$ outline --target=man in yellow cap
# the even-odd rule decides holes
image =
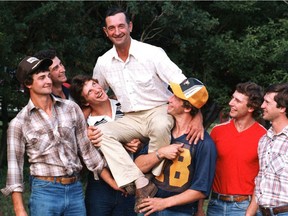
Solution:
[[[159,148],[155,155],[151,153],[147,154],[147,149],[141,152],[144,153],[136,158],[135,162],[143,173],[148,172],[156,165],[166,158],[166,162],[161,175],[154,178],[153,181],[159,189],[155,198],[145,198],[140,204],[136,202],[136,210],[147,215],[154,214],[152,215],[179,216],[189,216],[193,215],[197,212],[198,200],[202,199],[209,196],[215,170],[216,154],[216,149],[214,143],[206,131],[204,135],[204,140],[200,140],[197,144],[189,144],[186,138],[187,134],[185,132],[188,124],[199,111],[199,109],[208,101],[208,93],[204,84],[195,78],[190,78],[179,84],[169,83],[174,95],[169,98],[167,112],[173,116],[175,120],[175,125],[171,132],[171,145]]]

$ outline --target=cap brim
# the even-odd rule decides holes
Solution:
[[[50,59],[43,59],[41,60],[40,60],[37,64],[33,66],[32,71],[31,69],[30,73],[38,69],[48,69],[51,64],[52,66],[53,61]]]
[[[174,95],[184,100],[188,100],[187,99],[184,94],[180,86],[180,84],[174,83],[170,83],[170,86],[172,91]]]

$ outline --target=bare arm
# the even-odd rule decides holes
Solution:
[[[204,139],[204,135],[203,118],[202,113],[199,111],[195,117],[193,117],[193,118],[189,124],[189,125],[186,131],[187,135],[187,140],[189,140],[189,143],[192,144],[193,140],[195,145],[200,139],[202,140]]]
[[[248,207],[246,211],[246,214],[244,215],[248,216],[252,216],[256,215],[258,208],[258,203],[257,205],[256,200],[255,193],[253,193],[251,201],[249,206]]]
[[[98,127],[94,126],[88,126],[87,131],[87,135],[91,143],[96,147],[100,147],[99,143],[100,143],[102,139],[101,138],[102,134],[103,135],[101,131]]]
[[[140,140],[138,139],[133,139],[131,142],[123,144],[123,146],[128,152],[132,153],[136,153],[142,146],[142,144]]]
[[[23,200],[22,196],[22,192],[13,192],[12,195],[12,200],[14,208],[15,215],[18,216],[28,216],[28,215],[25,209]]]
[[[104,168],[100,174],[100,177],[111,187],[115,190],[116,190],[120,191],[126,194],[126,191],[123,189],[119,187],[118,186],[116,182],[112,176],[109,170],[110,169]]]
[[[202,192],[190,189],[188,189],[180,194],[165,198],[146,198],[137,206],[141,213],[145,212],[145,216],[147,216],[153,213],[154,212],[161,211],[167,208],[175,206],[183,205],[185,204],[194,202],[200,199],[201,199],[205,198],[205,196]]]
[[[198,210],[195,215],[196,216],[205,216],[205,213],[203,207],[205,199],[200,199],[198,202]]]
[[[159,158],[157,156],[156,152],[152,152],[147,154],[141,155],[135,159],[135,163],[138,167],[143,173],[147,173],[156,165],[162,161],[158,158],[163,159],[165,158],[171,160],[175,159],[183,150],[182,149],[183,144],[172,144],[167,146],[162,147],[157,151],[158,153]]]

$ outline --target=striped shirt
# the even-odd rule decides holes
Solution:
[[[104,123],[114,121],[118,119],[123,117],[124,115],[121,109],[121,105],[118,101],[111,99],[109,99],[111,105],[112,111],[112,117],[106,116],[108,115],[93,116],[89,115],[87,120],[87,124],[90,126],[97,126]]]
[[[170,82],[180,83],[186,79],[181,70],[176,64],[172,62],[166,54],[163,49],[131,39],[131,43],[129,51],[128,59],[124,62],[120,59],[114,46],[102,56],[99,57],[95,66],[93,74],[93,78],[98,79],[99,83],[105,90],[110,87],[115,94],[119,102],[121,103],[123,112],[131,112],[151,109],[153,108],[167,103],[168,99],[172,94],[167,88]]]
[[[267,132],[267,134],[262,137],[259,142],[258,151],[259,156],[260,170],[256,179],[256,185],[255,192],[258,204],[262,206],[269,207],[273,207],[277,206],[288,205],[288,125],[279,133],[275,135],[271,127]]]
[[[87,136],[87,126],[82,112],[78,105],[74,102],[69,100],[64,100],[53,97],[52,115],[50,118],[42,109],[36,108],[31,100],[27,104],[10,123],[7,134],[8,154],[8,170],[6,188],[1,190],[4,195],[9,195],[12,191],[23,192],[24,188],[23,179],[23,166],[25,149],[29,159],[30,171],[31,176],[62,176],[75,174],[81,172],[82,166],[78,155],[82,156],[84,162],[89,170],[93,172],[95,179],[98,179],[98,174],[106,164],[99,153],[90,142]]]

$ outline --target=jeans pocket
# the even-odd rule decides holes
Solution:
[[[209,204],[208,202],[208,207],[211,206],[213,206],[217,204],[217,199],[210,199]]]
[[[246,210],[248,207],[250,202],[247,200],[240,202],[235,202],[235,207],[241,210]]]
[[[32,185],[31,183],[32,188],[36,189],[37,188],[44,188],[54,183],[52,182],[38,179],[35,177],[32,179]]]

